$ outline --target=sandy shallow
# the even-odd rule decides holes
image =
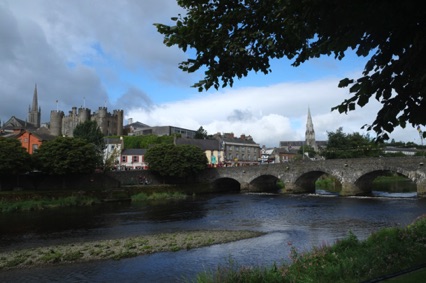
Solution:
[[[0,270],[52,264],[63,264],[73,262],[81,262],[108,259],[120,260],[119,259],[160,252],[185,250],[217,244],[225,243],[260,236],[264,233],[253,231],[209,230],[207,231],[192,231],[151,235],[147,235],[136,237],[88,242],[43,247],[0,253]]]

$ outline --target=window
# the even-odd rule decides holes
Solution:
[[[139,157],[137,156],[133,156],[133,160],[131,160],[135,163],[139,161]]]
[[[125,155],[123,155],[122,158],[122,162],[125,163],[127,162],[127,159]]]
[[[32,151],[33,153],[37,151],[38,149],[38,144],[33,144],[32,147]]]

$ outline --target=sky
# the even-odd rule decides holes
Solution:
[[[296,68],[286,59],[272,61],[272,73],[265,75],[261,73],[250,73],[247,77],[234,81],[234,87],[200,92],[191,86],[203,78],[203,71],[191,74],[185,73],[178,68],[178,64],[190,56],[176,47],[166,47],[163,43],[163,36],[157,32],[154,23],[172,24],[170,18],[185,12],[177,5],[176,0],[30,0],[1,0],[0,5],[0,121],[4,123],[13,116],[25,120],[32,100],[34,89],[37,84],[38,100],[42,115],[41,122],[48,122],[52,110],[62,110],[66,114],[74,107],[84,106],[95,112],[100,107],[107,107],[109,112],[118,109],[124,109],[125,125],[130,119],[152,126],[172,126],[195,130],[202,126],[208,134],[229,133],[249,135],[261,146],[278,147],[280,141],[304,141],[308,109],[311,113],[317,140],[327,140],[327,132],[334,132],[341,126],[345,133],[367,133],[362,126],[373,122],[381,105],[374,100],[365,106],[347,114],[341,114],[330,109],[350,97],[348,89],[337,88],[340,79],[359,77],[367,60],[350,53],[341,61],[328,57],[314,59]],[[417,130],[409,126],[405,129],[396,129],[390,136],[397,141],[421,143]],[[369,132],[370,138],[375,136],[375,132]]]

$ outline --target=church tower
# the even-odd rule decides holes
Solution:
[[[41,127],[40,126],[41,114],[41,108],[38,107],[37,87],[37,85],[35,85],[32,104],[33,105],[29,106],[28,118],[28,122],[37,128]]]
[[[318,151],[318,148],[315,139],[315,133],[311,116],[310,110],[308,107],[308,114],[306,127],[305,138],[305,144],[311,147],[316,151]]]

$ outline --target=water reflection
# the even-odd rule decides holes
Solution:
[[[265,236],[221,245],[173,253],[162,253],[116,261],[107,261],[0,272],[0,282],[114,282],[118,281],[131,282],[173,282],[180,281],[182,277],[193,277],[197,273],[206,269],[214,268],[219,264],[226,264],[230,257],[239,263],[245,265],[267,265],[289,259],[290,245],[299,249],[308,250],[314,245],[331,244],[337,239],[344,237],[351,231],[359,238],[363,239],[373,232],[383,227],[407,225],[420,215],[426,213],[426,200],[414,198],[359,197],[347,198],[332,196],[288,196],[269,194],[231,194],[227,195],[213,195],[170,203],[132,204],[118,204],[86,208],[13,214],[0,216],[1,226],[0,243],[2,250],[69,242],[179,231],[216,229],[255,230],[266,232]]]

